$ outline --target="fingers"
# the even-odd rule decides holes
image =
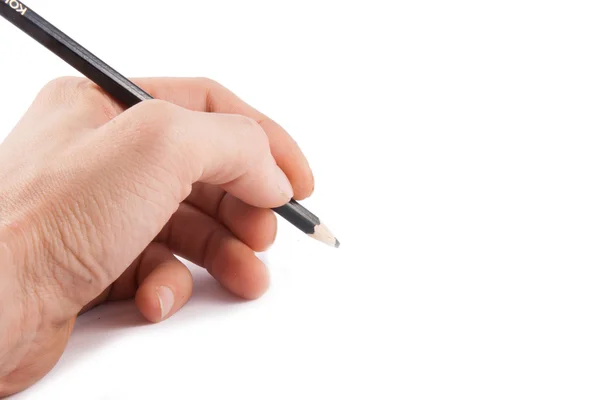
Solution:
[[[190,204],[211,216],[217,218],[218,209],[226,193],[223,189],[217,186],[201,183],[193,184],[191,192],[186,201]]]
[[[151,322],[159,322],[171,316],[185,305],[191,296],[193,284],[193,278],[187,267],[177,259],[167,247],[158,243],[153,243],[148,248],[140,261],[138,276],[139,287],[135,297],[135,302],[142,315]]]
[[[239,239],[255,251],[264,251],[268,249],[274,241],[277,231],[277,219],[273,211],[266,209],[262,209],[250,206],[230,194],[226,194],[221,202],[218,217],[221,222]]]
[[[243,298],[251,300],[256,299],[263,295],[269,287],[269,277],[267,268],[256,256],[254,252],[246,245],[232,236],[218,232],[217,235],[209,245],[206,258],[205,266],[209,272],[220,284],[233,293]]]
[[[118,301],[127,300],[135,297],[138,309],[150,322],[158,322],[178,311],[190,298],[192,291],[192,276],[186,266],[175,258],[170,250],[164,244],[152,242],[147,248],[125,272],[108,288],[99,296],[84,307],[79,314],[84,313],[106,301]]]
[[[226,190],[247,203],[262,208],[273,208],[287,203],[294,193],[287,177],[277,165],[269,149],[268,140],[263,130],[255,121],[243,116],[196,112],[159,100],[144,101],[122,114],[100,129],[99,140],[114,153],[112,157],[120,157],[135,168],[144,179],[160,177],[165,185],[172,185],[172,179],[176,178],[181,184],[181,195],[178,201],[183,201],[192,183],[199,181],[221,186]],[[121,169],[115,180],[122,179],[123,174]],[[165,187],[158,187],[158,191],[164,191]]]
[[[186,202],[223,224],[237,237],[255,251],[265,251],[273,244],[277,231],[277,219],[271,210],[254,207],[247,204],[215,186],[200,183],[193,186],[192,191]]]
[[[268,272],[265,266],[256,256],[253,249],[241,241],[222,225],[209,216],[184,202],[174,215],[165,230],[158,236],[157,240],[164,241],[173,252],[198,265],[205,267],[210,274],[224,287],[240,297],[248,299],[255,299],[259,297],[267,290],[269,282]]]
[[[190,110],[203,111],[228,114],[239,114],[250,118],[259,123],[268,136],[271,151],[277,163],[285,173],[292,184],[294,191],[294,197],[299,200],[309,196],[314,191],[314,179],[312,171],[306,158],[297,144],[287,132],[278,124],[244,102],[233,93],[218,83],[208,79],[202,78],[144,78],[133,80],[154,97],[173,103]]]

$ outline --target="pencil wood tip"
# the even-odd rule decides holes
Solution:
[[[313,238],[330,246],[338,248],[340,244],[338,240],[328,228],[324,224],[320,224],[315,227],[315,232],[309,236],[313,237]]]

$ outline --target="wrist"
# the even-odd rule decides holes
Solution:
[[[6,229],[0,228],[0,398],[19,392],[34,383],[47,373],[57,361],[65,346],[73,325],[74,320],[58,325],[53,324],[42,311],[44,309],[41,296],[35,288],[35,279],[26,270],[23,254],[19,253],[20,246],[15,246],[15,241],[8,240]]]
[[[46,326],[59,326],[64,324],[77,313],[61,301],[61,284],[53,272],[53,261],[50,250],[52,241],[47,237],[51,237],[51,232],[41,219],[30,217],[9,219],[3,225],[0,217],[0,278],[9,285],[12,293],[11,298],[5,301],[12,302],[14,308],[21,310],[23,322],[31,329],[35,328],[40,329]],[[68,315],[62,311],[69,308]],[[0,283],[0,291],[2,291],[2,283]]]
[[[35,292],[27,289],[32,288],[32,283],[27,279],[28,275],[25,269],[24,258],[20,252],[20,247],[15,237],[10,235],[10,231],[4,227],[0,227],[0,326],[7,325],[13,326],[18,321],[20,325],[37,326],[40,324],[40,306],[39,299],[35,297]],[[0,330],[0,339],[2,332],[6,332],[6,330]]]
[[[7,228],[0,227],[0,395],[11,382],[8,378],[18,365],[20,361],[24,356],[40,323],[40,316],[39,309],[25,289],[22,277],[22,271],[16,261],[19,258],[16,253],[16,248]]]

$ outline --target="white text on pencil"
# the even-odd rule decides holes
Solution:
[[[23,4],[16,0],[5,0],[5,4],[7,4],[17,12],[21,14],[21,15],[25,15],[27,8],[23,6]]]

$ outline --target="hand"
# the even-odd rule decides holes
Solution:
[[[135,82],[159,100],[146,101],[125,111],[91,82],[76,78],[61,78],[44,88],[12,133],[0,147],[0,396],[17,392],[36,382],[55,365],[66,345],[77,314],[105,301],[134,298],[139,310],[150,322],[159,322],[177,312],[192,295],[192,274],[175,256],[177,254],[205,268],[223,287],[244,298],[255,299],[265,292],[269,283],[266,268],[254,253],[269,248],[276,236],[276,218],[270,208],[282,206],[293,196],[299,200],[311,194],[314,185],[311,170],[297,145],[282,128],[216,83],[205,79],[140,79]]]

